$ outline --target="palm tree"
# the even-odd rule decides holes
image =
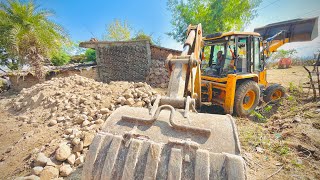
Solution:
[[[48,19],[48,17],[52,16],[54,12],[44,9],[42,9],[31,0],[28,2],[23,2],[19,0],[8,0],[5,2],[1,2],[0,5],[0,47],[6,50],[11,59],[15,59],[18,60],[19,64],[28,64],[32,66],[38,79],[42,81],[45,77],[43,66],[44,59],[50,57],[51,54],[58,51],[62,44],[68,40],[66,33],[61,26]]]

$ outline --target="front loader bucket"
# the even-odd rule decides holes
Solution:
[[[244,161],[240,155],[240,149],[237,131],[234,120],[230,115],[217,115],[198,113],[189,113],[188,118],[184,118],[183,113],[178,110],[162,110],[155,119],[150,118],[149,109],[123,106],[116,110],[106,121],[101,132],[96,135],[91,145],[85,161],[83,170],[82,179],[121,179],[125,180],[136,179],[237,179],[246,179],[245,169],[245,165]]]
[[[256,32],[260,34],[264,40],[273,36],[282,31],[286,31],[287,33],[287,37],[285,38],[289,38],[291,43],[292,42],[311,41],[317,37],[318,35],[318,17],[313,17],[315,18],[297,19],[286,21],[270,24],[262,27],[256,28],[255,27],[254,32]],[[274,40],[281,40],[281,35]]]

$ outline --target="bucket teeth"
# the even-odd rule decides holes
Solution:
[[[104,134],[98,133],[94,139],[87,156],[85,165],[83,170],[82,179],[123,179],[127,180],[136,179],[219,179],[245,179],[245,165],[243,160],[240,156],[224,153],[211,153],[207,150],[191,147],[187,145],[174,145],[171,143],[164,144],[160,143],[156,143],[150,140],[143,140],[132,138],[128,139],[129,143],[128,148],[124,144],[125,142],[122,136],[105,133]]]

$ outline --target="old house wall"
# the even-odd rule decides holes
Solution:
[[[148,83],[154,87],[160,87],[165,88],[168,86],[169,78],[168,72],[165,66],[165,61],[169,54],[180,55],[181,51],[166,48],[150,44],[149,40],[139,40],[135,41],[122,41],[114,42],[102,41],[92,42],[92,41],[80,43],[80,47],[92,48],[96,50],[96,54],[98,67],[98,73],[101,81],[105,82],[116,81],[143,81]]]
[[[99,76],[101,81],[105,82],[116,81],[132,81],[134,82],[145,81],[146,77],[149,72],[149,68],[151,63],[151,58],[150,45],[148,41],[131,41],[123,43],[124,42],[118,43],[99,44],[96,48],[98,69]]]
[[[165,66],[165,61],[167,58],[169,54],[176,55],[180,55],[182,51],[178,51],[170,49],[160,47],[156,46],[151,46],[151,65],[149,69],[149,73],[147,77],[146,76],[146,80],[151,86],[156,87],[164,88],[168,87],[169,79],[169,73],[166,67]]]

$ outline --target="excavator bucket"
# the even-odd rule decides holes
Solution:
[[[253,31],[258,33],[262,36],[263,40],[265,40],[273,36],[282,31],[286,31],[286,37],[284,38],[289,38],[291,43],[292,42],[311,41],[317,37],[318,35],[318,17],[313,17],[315,18],[297,19],[286,21],[271,24],[261,27],[253,29],[255,30]],[[280,39],[284,37],[279,36],[274,39],[277,40],[282,40]]]
[[[239,179],[246,179],[245,166],[244,161],[240,155],[240,148],[236,126],[233,118],[229,115],[218,115],[190,112],[186,115],[182,110],[172,108],[172,106],[164,105],[163,108],[159,107],[153,118],[147,108],[141,108],[124,106],[119,108],[110,115],[103,126],[102,130],[95,137],[91,145],[85,161],[82,175],[82,179],[122,179],[126,180],[133,179]]]

